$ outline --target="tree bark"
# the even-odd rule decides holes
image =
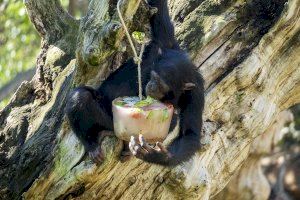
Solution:
[[[0,196],[4,199],[62,199],[70,198],[87,199],[208,199],[219,193],[227,184],[235,172],[240,169],[250,153],[254,139],[266,131],[279,113],[300,101],[300,41],[299,37],[300,25],[300,2],[296,0],[229,0],[206,0],[196,1],[170,0],[169,5],[178,40],[182,48],[186,49],[206,81],[206,103],[204,117],[204,129],[201,140],[202,148],[190,161],[174,168],[167,168],[146,163],[135,158],[123,164],[119,160],[119,154],[122,148],[122,142],[114,137],[106,137],[102,146],[106,155],[105,163],[97,167],[85,154],[82,146],[72,132],[64,116],[64,108],[70,89],[79,84],[97,86],[124,61],[132,55],[116,13],[116,1],[106,0],[94,0],[90,3],[87,15],[80,20],[75,20],[63,10],[58,0],[25,0],[25,4],[31,20],[42,38],[41,52],[37,59],[37,72],[30,82],[23,82],[11,99],[9,105],[0,112]],[[136,30],[148,32],[148,20],[151,13],[143,0],[126,0],[122,5],[122,12],[131,31]]]
[[[89,2],[90,1],[78,0],[69,0],[68,11],[69,14],[73,16],[76,16],[77,12],[81,14],[79,15],[82,16],[86,14]]]
[[[232,200],[236,199],[251,200],[268,200],[271,193],[271,186],[263,172],[262,165],[261,161],[263,157],[274,151],[274,148],[279,142],[287,132],[282,132],[282,129],[289,123],[293,122],[293,115],[289,109],[278,114],[273,124],[262,134],[256,138],[253,142],[251,147],[251,151],[249,156],[239,171],[237,171],[225,188],[225,189],[216,196],[215,200]],[[277,191],[282,195],[285,191]]]

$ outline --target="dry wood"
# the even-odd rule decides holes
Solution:
[[[62,199],[66,198],[89,199],[170,199],[178,198],[207,199],[214,196],[225,187],[232,176],[243,164],[250,152],[253,140],[267,130],[279,113],[300,101],[300,42],[299,38],[300,24],[300,2],[296,0],[268,0],[264,1],[252,0],[211,0],[193,1],[173,0],[169,1],[171,13],[176,29],[176,34],[181,46],[187,50],[206,80],[206,88],[205,127],[202,139],[203,147],[189,162],[172,169],[148,164],[136,159],[121,164],[118,157],[123,144],[114,137],[107,137],[103,145],[106,153],[106,161],[100,166],[96,166],[84,153],[83,148],[71,131],[64,117],[64,108],[68,93],[73,86],[79,84],[98,85],[131,54],[116,14],[115,2],[107,0],[95,0],[90,3],[87,15],[80,20],[75,20],[62,9],[58,0],[24,0],[32,22],[43,38],[41,52],[37,60],[37,72],[33,80],[22,84],[12,98],[8,106],[0,112],[0,198],[20,199],[22,194],[25,199]],[[144,2],[139,0],[127,0],[122,6],[122,12],[131,31],[135,30],[146,31],[150,12]]]

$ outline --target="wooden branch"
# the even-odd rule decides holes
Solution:
[[[271,192],[271,188],[269,183],[266,177],[263,172],[261,161],[264,156],[268,155],[284,136],[288,132],[282,132],[282,129],[289,123],[293,122],[293,115],[290,110],[286,110],[279,113],[274,122],[266,131],[255,139],[252,144],[250,156],[247,159],[240,170],[236,172],[224,190],[218,194],[215,200],[222,200],[237,199],[250,200],[255,199],[268,200]]]
[[[76,6],[76,2],[78,1],[75,0],[69,0],[68,11],[69,14],[73,16],[75,15]]]
[[[144,196],[151,198],[168,199],[178,197],[205,199],[218,193],[227,183],[230,178],[248,156],[252,140],[266,130],[281,110],[299,101],[296,97],[299,87],[300,73],[298,53],[299,47],[299,41],[293,40],[293,36],[297,35],[299,28],[299,14],[297,9],[298,1],[290,1],[280,20],[269,33],[262,38],[259,43],[243,61],[219,80],[218,84],[211,86],[207,94],[205,114],[206,118],[220,126],[214,132],[210,145],[206,146],[204,151],[194,156],[192,160],[173,169],[164,168],[148,164],[135,159],[127,163],[121,163],[116,160],[112,153],[108,153],[106,162],[97,169],[88,159],[77,165],[67,165],[66,159],[71,160],[67,163],[76,163],[81,159],[82,150],[74,151],[77,142],[74,135],[67,133],[63,140],[62,145],[59,149],[69,149],[68,153],[58,157],[62,159],[54,161],[64,168],[64,173],[56,173],[63,168],[54,168],[49,176],[54,179],[42,179],[37,181],[26,194],[26,198],[33,198],[37,195],[48,195],[52,196],[57,187],[61,187],[60,194],[64,194],[76,190],[75,186],[83,183],[85,192],[79,198],[105,198],[116,199],[121,197],[125,199],[134,196],[138,199]],[[289,95],[289,102],[283,107],[281,100]],[[51,190],[47,193],[37,193],[41,187]],[[224,49],[216,47],[210,58]],[[209,59],[204,59],[204,62],[198,63],[205,66]],[[284,51],[288,46],[293,51]],[[288,81],[283,88],[282,81]],[[58,150],[57,156],[61,154],[63,150]],[[225,33],[220,36],[228,38]],[[236,49],[231,50],[238,54]],[[116,152],[121,149],[117,148]]]
[[[75,84],[78,85],[80,84],[97,85],[107,77],[111,71],[110,66],[113,61],[116,50],[124,52],[125,51],[124,44],[120,44],[125,34],[122,28],[115,6],[110,6],[110,1],[106,0],[95,0],[90,2],[88,13],[81,23],[81,28],[77,53],[78,68],[75,77]],[[131,21],[140,4],[141,0],[125,0],[121,5],[121,11],[126,24]]]
[[[300,79],[299,56],[297,56],[299,50],[299,40],[295,41],[294,37],[299,33],[299,2],[295,1],[290,1],[280,19],[271,30],[268,34],[263,37],[258,46],[254,49],[249,57],[229,74],[215,87],[207,94],[206,110],[210,120],[224,123],[221,128],[217,131],[216,136],[220,138],[213,141],[213,148],[206,154],[212,156],[211,164],[206,165],[210,169],[215,169],[208,174],[212,174],[211,179],[212,186],[210,193],[215,194],[221,189],[219,185],[225,185],[229,177],[245,158],[243,155],[248,155],[251,141],[260,134],[272,123],[279,112],[291,106],[300,101],[299,97]],[[217,163],[215,160],[222,157]],[[220,140],[219,146],[215,144]],[[291,52],[286,50],[292,48]],[[217,153],[214,149],[218,149]],[[216,167],[220,165],[224,167]]]
[[[31,21],[34,25],[36,29],[41,36],[51,42],[53,42],[60,38],[68,31],[70,31],[70,28],[74,27],[76,23],[77,23],[75,19],[70,16],[62,7],[59,0],[38,0],[40,1],[32,0],[24,0],[25,5]]]
[[[225,187],[231,177],[240,167],[249,155],[253,140],[268,128],[280,111],[300,101],[299,32],[299,0],[289,0],[285,6],[283,1],[222,1],[206,0],[202,2],[173,0],[173,9],[177,36],[182,46],[189,50],[194,61],[204,75],[206,82],[205,133],[202,138],[203,148],[189,161],[175,168],[165,168],[149,164],[136,159],[122,164],[118,158],[123,143],[114,137],[107,137],[102,145],[106,155],[106,161],[100,166],[96,166],[84,153],[83,148],[63,118],[63,110],[75,71],[75,84],[97,85],[109,74],[117,49],[122,49],[121,41],[124,35],[122,30],[113,31],[112,25],[117,21],[113,6],[109,6],[108,0],[95,1],[90,4],[88,15],[82,20],[80,34],[78,38],[76,68],[73,62],[68,65],[64,64],[62,70],[52,84],[51,97],[43,106],[37,104],[35,96],[31,99],[24,98],[24,94],[31,94],[30,85],[21,87],[16,94],[17,103],[11,104],[0,114],[0,149],[6,154],[0,154],[1,174],[0,186],[7,186],[7,190],[0,190],[0,194],[17,196],[21,194],[27,199],[61,199],[68,198],[91,199],[144,199],[169,199],[180,198],[207,199],[214,196]],[[128,0],[123,9],[129,23],[138,6],[138,0]],[[279,3],[275,10],[262,9],[258,2]],[[56,58],[48,59],[51,67],[55,65]],[[52,52],[58,52],[59,49],[52,47]],[[45,70],[41,74],[48,75],[49,71]],[[259,11],[267,12],[263,16]],[[10,177],[15,177],[11,184]],[[270,17],[264,21],[265,15]]]

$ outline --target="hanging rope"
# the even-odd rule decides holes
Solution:
[[[141,49],[139,57],[137,53],[137,52],[130,35],[128,30],[121,13],[120,8],[120,2],[123,0],[118,0],[117,7],[117,11],[122,25],[124,29],[128,40],[132,49],[134,56],[134,61],[138,66],[138,77],[139,95],[139,99],[142,100],[142,88],[141,71],[141,67],[142,57],[145,46],[145,45],[143,42]]]

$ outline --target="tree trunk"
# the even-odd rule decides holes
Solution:
[[[286,110],[278,114],[273,124],[262,134],[256,138],[253,142],[251,147],[251,151],[249,156],[239,171],[238,170],[224,189],[213,200],[233,200],[237,199],[250,200],[263,200],[268,199],[271,193],[271,186],[263,172],[261,165],[261,159],[268,154],[273,151],[274,148],[279,142],[287,132],[282,132],[282,130],[286,124],[290,123],[293,119],[293,114],[289,111]],[[280,191],[280,195],[284,193],[284,191]]]
[[[97,167],[85,154],[82,146],[72,132],[64,116],[64,109],[69,91],[76,85],[83,84],[94,86],[98,85],[123,62],[132,55],[116,13],[116,1],[102,0],[94,0],[90,3],[87,15],[80,20],[75,20],[63,10],[58,0],[25,0],[25,5],[32,22],[42,38],[41,52],[37,59],[37,70],[33,79],[22,84],[12,98],[8,106],[0,112],[0,198],[7,199],[63,199],[70,198],[93,199],[209,199],[222,190],[247,158],[251,150],[253,140],[267,130],[279,113],[300,101],[300,37],[300,2],[296,0],[200,0],[169,0],[169,6],[176,30],[176,35],[181,47],[186,49],[206,81],[206,100],[204,130],[202,136],[202,149],[188,162],[174,168],[168,168],[154,165],[135,159],[123,163],[119,162],[119,154],[122,148],[122,142],[114,137],[107,137],[102,145],[106,155],[105,163]],[[131,31],[137,30],[146,32],[148,28],[148,19],[151,13],[145,2],[140,0],[125,0],[122,6],[122,12]]]

